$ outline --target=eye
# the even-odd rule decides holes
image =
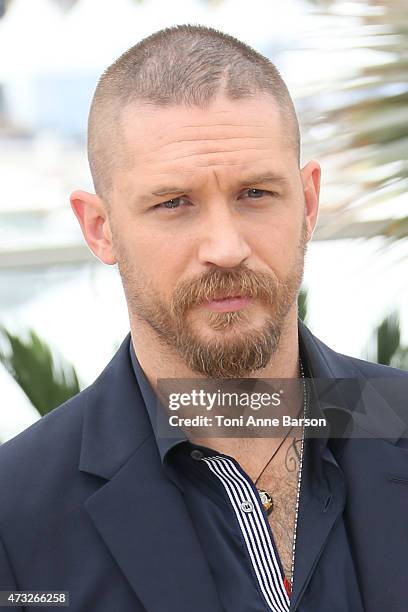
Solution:
[[[173,198],[164,202],[158,204],[153,207],[155,209],[175,210],[181,208],[182,201],[186,201],[184,197],[180,195],[180,197]]]
[[[266,195],[275,196],[279,195],[274,192],[269,191],[260,189],[252,188],[245,191],[250,199],[259,199],[265,196]]]

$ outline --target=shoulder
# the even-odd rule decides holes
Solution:
[[[21,479],[25,479],[24,474],[28,475],[37,469],[41,473],[62,468],[64,464],[74,463],[77,470],[81,445],[84,417],[89,405],[98,405],[109,390],[120,388],[121,382],[117,383],[117,372],[122,371],[128,352],[129,334],[123,342],[120,348],[93,383],[79,393],[50,412],[10,440],[0,446],[0,488],[4,479],[10,478],[10,474],[18,474]]]
[[[80,453],[83,415],[89,392],[88,388],[56,408],[19,434],[0,446],[0,487],[2,501],[0,505],[0,536],[13,542],[23,537],[29,550],[36,537],[46,529],[54,529],[60,515],[65,516],[79,506],[79,502],[92,484],[84,479],[78,468]]]
[[[4,519],[12,520],[13,514],[28,514],[36,508],[41,513],[47,505],[47,501],[52,500],[47,512],[51,513],[53,504],[66,504],[71,505],[96,485],[95,476],[82,472],[80,465],[83,449],[83,438],[87,421],[93,435],[95,428],[102,427],[111,432],[111,426],[115,421],[114,405],[112,397],[117,399],[119,392],[123,393],[124,383],[129,377],[125,365],[128,360],[129,335],[127,336],[118,351],[93,383],[85,389],[41,418],[16,436],[0,446],[0,489],[2,493],[2,502],[0,506],[0,522]],[[107,419],[101,424],[100,419],[103,403],[113,404]],[[89,413],[95,417],[89,425]]]
[[[387,378],[392,377],[408,378],[408,371],[393,367],[357,358],[333,351],[336,355],[339,361],[345,363],[343,364],[351,366],[364,378],[376,378],[380,377]]]
[[[41,474],[49,476],[51,471],[58,469],[62,473],[75,463],[78,464],[84,408],[88,399],[90,388],[87,388],[63,404],[56,408],[14,437],[0,446],[0,489],[4,491],[15,483],[22,489],[29,486],[33,477],[41,479]]]
[[[308,343],[309,347],[314,347],[315,352],[317,351],[320,360],[324,361],[328,366],[331,373],[334,378],[378,378],[376,377],[393,378],[397,377],[404,378],[408,378],[408,372],[404,370],[397,368],[354,357],[337,351],[326,344],[321,339],[317,337],[302,323],[300,323],[301,334]]]
[[[336,385],[327,387],[335,389],[336,394],[340,393],[340,400],[345,401],[353,409],[361,401],[367,402],[382,420],[387,415],[393,418],[396,423],[398,432],[404,430],[408,421],[408,413],[406,405],[406,398],[408,394],[408,372],[401,369],[350,356],[335,350],[327,345],[313,334],[305,325],[300,324],[301,337],[308,350],[307,354],[311,361],[311,370],[315,379],[322,380],[324,392],[326,392],[326,385],[327,379],[336,379]]]

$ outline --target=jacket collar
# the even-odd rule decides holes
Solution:
[[[316,416],[324,414],[331,423],[335,444],[338,448],[342,447],[352,431],[352,437],[371,437],[382,438],[395,445],[407,429],[406,419],[400,418],[395,406],[400,403],[406,391],[406,375],[400,376],[397,370],[343,355],[333,350],[313,335],[300,319],[298,320],[300,345],[306,352],[313,381],[317,383],[315,393],[318,400],[315,404],[317,408]],[[345,437],[338,438],[343,430]],[[322,440],[322,449],[326,444]]]
[[[83,427],[79,469],[110,480],[120,468],[128,461],[131,456],[152,434],[151,424],[143,404],[143,400],[130,363],[129,354],[130,332],[110,362],[93,384],[84,391],[86,404]]]

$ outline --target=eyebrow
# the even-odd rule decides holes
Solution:
[[[281,175],[279,175],[273,172],[267,172],[269,173],[264,173],[250,176],[243,180],[239,181],[239,185],[242,186],[245,184],[262,183],[272,183],[279,182],[283,183],[288,182],[287,178]]]
[[[272,172],[264,173],[250,176],[238,182],[239,186],[241,187],[246,184],[256,184],[260,183],[267,184],[280,182],[285,184],[289,180],[285,177]],[[147,201],[152,196],[159,196],[159,197],[187,192],[189,189],[181,186],[169,185],[164,185],[157,188],[148,195],[144,195],[140,198]]]

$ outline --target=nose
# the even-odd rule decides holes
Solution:
[[[202,232],[200,239],[198,256],[201,263],[205,265],[211,264],[223,268],[230,268],[238,266],[248,259],[251,253],[251,249],[244,236],[238,220],[231,211],[218,209],[217,211],[203,219]]]

